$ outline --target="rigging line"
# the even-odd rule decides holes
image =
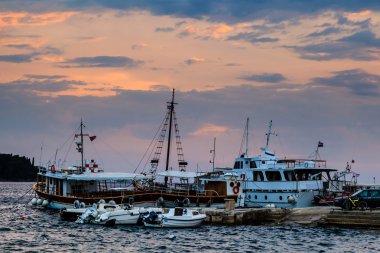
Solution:
[[[63,166],[66,162],[67,158],[72,146],[73,146],[73,141],[74,143],[75,138],[72,138],[72,140],[69,146],[68,147],[67,151],[61,164],[61,167],[63,167]]]
[[[245,137],[246,131],[246,127],[244,125],[244,129],[243,133],[240,147],[238,155],[238,158],[242,153],[243,148]]]
[[[69,140],[73,138],[74,135],[75,137],[75,133],[78,131],[79,127],[74,131],[74,133],[69,136],[63,144],[59,147],[58,147],[57,151],[61,150],[66,145]],[[55,154],[51,156],[49,160],[49,161],[52,160],[54,159],[52,158],[56,155]]]
[[[103,144],[104,144],[113,152],[120,156],[123,160],[124,161],[130,165],[130,166],[134,167],[135,165],[131,162],[130,161],[125,159],[125,155],[121,153],[121,152],[117,150],[102,138],[96,139],[95,141],[97,140]],[[94,144],[93,148],[94,148],[97,155],[98,155],[98,151]],[[94,133],[89,128],[85,126],[85,127],[88,131]],[[101,159],[103,163],[104,166],[104,164],[103,159]],[[99,157],[101,157],[100,155]]]
[[[285,150],[283,146],[281,135],[277,134],[278,140],[279,140],[279,144],[281,152],[282,153],[285,158],[286,156],[286,155],[284,151]]]
[[[162,128],[163,125],[166,119],[166,114],[162,121],[154,136],[145,152],[139,162],[133,173],[135,173],[141,164],[144,159],[145,159],[146,155],[151,148],[151,150],[150,155],[147,157],[151,157],[151,156],[153,152],[154,148],[152,150],[151,147],[154,142],[157,143],[158,139],[157,141],[156,138],[158,134]],[[143,171],[144,171],[149,159],[148,158],[146,163],[145,163]]]
[[[16,204],[17,203],[19,203],[17,202],[30,192],[33,188],[32,186],[31,188],[20,197],[15,201],[12,203],[12,206]]]

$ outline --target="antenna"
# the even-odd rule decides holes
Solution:
[[[249,130],[249,117],[247,117],[246,126],[246,149],[245,154],[248,155],[248,146]]]
[[[270,139],[270,135],[278,136],[277,135],[275,132],[272,132],[272,120],[270,120],[269,125],[269,129],[267,134],[266,132],[266,138],[267,136],[266,143],[266,149],[268,149]]]
[[[214,173],[215,165],[215,160],[216,144],[216,137],[214,137],[213,148],[214,149],[210,150],[210,154],[211,153],[213,154],[212,158],[213,159],[209,162],[212,163],[213,167],[213,171]]]

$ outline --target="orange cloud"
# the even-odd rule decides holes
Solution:
[[[208,136],[211,134],[216,134],[225,133],[230,130],[226,127],[207,123],[200,128],[194,132],[189,135],[196,136]]]
[[[220,38],[221,36],[222,35],[229,32],[233,30],[234,29],[230,26],[228,26],[223,24],[221,25],[208,27],[205,32],[210,36],[213,38]]]
[[[56,23],[61,23],[79,12],[54,12],[39,14],[23,12],[0,12],[0,27],[11,26],[44,26]]]
[[[365,10],[365,11],[350,13],[349,13],[345,16],[350,20],[355,21],[364,20],[362,19],[367,19],[372,13],[373,12],[369,10]]]

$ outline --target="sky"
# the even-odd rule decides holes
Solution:
[[[171,99],[171,91],[175,88],[176,112],[183,150],[189,171],[210,171],[211,151],[216,137],[215,165],[219,167],[231,167],[235,158],[240,152],[246,119],[250,117],[248,153],[255,156],[265,144],[265,134],[271,119],[276,136],[271,137],[270,148],[279,156],[290,158],[307,158],[316,150],[319,140],[325,144],[319,151],[320,158],[327,160],[328,167],[344,170],[348,161],[355,161],[351,168],[359,174],[359,183],[380,182],[380,171],[377,158],[380,153],[380,5],[377,1],[323,1],[271,0],[265,1],[229,0],[130,0],[56,1],[2,0],[0,7],[0,153],[11,153],[35,158],[36,163],[44,165],[49,162],[80,159],[72,145],[72,136],[83,118],[86,133],[97,136],[96,141],[85,143],[86,157],[97,159],[107,171],[141,172],[149,169],[147,162],[143,159],[166,113],[166,102]]]

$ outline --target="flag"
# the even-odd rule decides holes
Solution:
[[[89,136],[90,141],[91,141],[95,140],[96,136]]]
[[[324,147],[324,146],[323,142],[319,141],[318,143],[318,147]]]

